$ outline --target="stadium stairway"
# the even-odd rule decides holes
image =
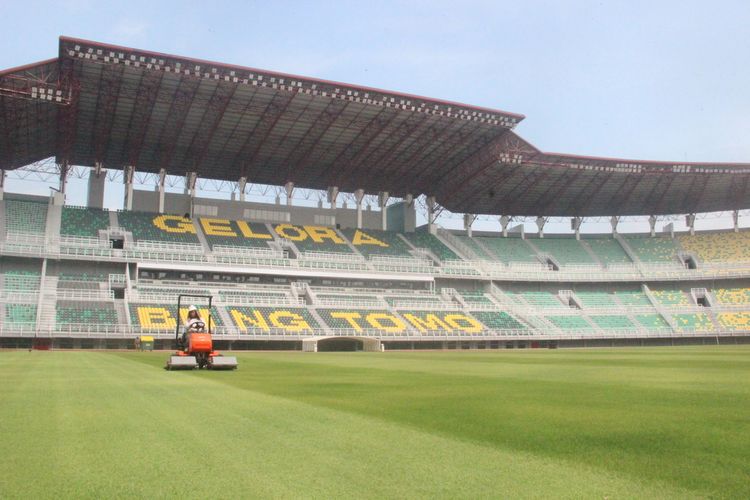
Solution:
[[[678,326],[675,321],[671,314],[668,313],[666,309],[662,304],[653,294],[649,288],[646,284],[642,284],[642,290],[656,310],[658,314],[662,316],[669,325],[673,332],[678,331]]]
[[[55,328],[56,323],[57,285],[58,277],[46,276],[43,275],[40,290],[39,302],[37,312],[37,328],[44,330],[51,330]]]
[[[472,249],[458,238],[447,230],[440,227],[438,227],[436,236],[449,248],[465,260],[483,260],[483,257],[479,255]]]
[[[604,266],[604,263],[585,240],[581,239],[579,242],[581,246],[584,250],[590,257],[593,262],[600,266]]]
[[[555,256],[550,253],[542,252],[539,247],[537,247],[530,239],[525,239],[526,243],[531,247],[535,254],[539,257],[544,257],[544,260],[547,261],[547,259],[555,265],[559,269],[561,266],[561,264]]]
[[[203,252],[208,262],[213,262],[215,261],[210,244],[209,244],[203,231],[202,225],[198,222],[197,218],[193,218],[193,225],[196,231],[196,235],[203,249]]]
[[[629,246],[627,242],[619,233],[615,233],[614,238],[620,245],[624,251],[631,260],[634,263],[640,268],[641,261],[633,249]]]

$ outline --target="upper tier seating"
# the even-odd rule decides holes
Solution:
[[[416,303],[430,305],[440,306],[444,303],[440,295],[426,295],[414,294],[412,295],[399,295],[385,296],[385,301],[392,306],[402,303]]]
[[[642,262],[648,263],[669,262],[676,262],[677,248],[672,238],[666,237],[634,236],[623,237],[628,245]]]
[[[110,223],[109,218],[109,212],[104,210],[91,208],[68,206],[64,206],[62,210],[61,225],[60,234],[64,236],[98,237],[98,231],[107,229]]]
[[[354,253],[345,240],[334,228],[327,226],[296,226],[292,224],[275,224],[273,228],[277,235],[282,238],[292,241],[300,252],[352,253]]]
[[[657,314],[643,314],[639,315],[635,315],[636,321],[642,326],[647,329],[669,329],[670,327],[668,323],[661,315]]]
[[[653,306],[647,295],[641,291],[616,291],[614,295],[623,305],[628,306]]]
[[[8,326],[20,327],[18,326],[32,327],[36,325],[37,306],[28,304],[5,304],[5,311],[4,324]]]
[[[412,257],[409,245],[400,238],[397,233],[386,231],[369,229],[363,230],[349,228],[341,230],[344,235],[357,249],[361,254],[368,258],[374,255],[379,255],[397,257],[404,257],[408,258]]]
[[[473,311],[472,315],[490,329],[509,330],[517,330],[526,329],[526,326],[520,322],[515,318],[506,312],[486,311]]]
[[[635,327],[627,316],[621,315],[594,315],[589,318],[599,327],[606,330],[609,329],[631,329]]]
[[[268,243],[274,241],[273,235],[265,224],[260,223],[241,221],[232,221],[227,219],[209,218],[201,217],[199,221],[202,231],[207,241],[211,247],[218,246],[269,248]]]
[[[714,324],[708,314],[704,313],[696,313],[692,314],[677,314],[672,316],[678,330],[693,330],[701,332],[702,331],[712,331],[715,329]]]
[[[493,305],[494,303],[484,292],[480,291],[461,291],[460,294],[464,301],[470,304],[478,304]]]
[[[131,232],[135,241],[144,240],[167,242],[199,244],[194,225],[191,220],[178,215],[170,215],[125,211],[119,211],[117,217],[119,226]]]
[[[582,306],[588,308],[609,308],[614,307],[617,305],[612,294],[605,292],[576,292],[576,296],[580,301]]]
[[[482,247],[475,237],[469,237],[465,235],[455,235],[453,236],[463,243],[472,250],[476,254],[479,259],[484,260],[495,260],[491,252],[489,252]]]
[[[467,334],[479,333],[484,330],[484,325],[466,313],[459,311],[423,310],[399,310],[399,314],[406,320],[408,324],[421,333],[437,332],[444,333],[462,333]]]
[[[112,326],[116,326],[120,323],[113,302],[66,301],[58,301],[56,305],[56,323],[58,328],[76,324],[85,325]]]
[[[413,233],[405,233],[404,236],[417,248],[425,248],[429,250],[442,261],[448,261],[461,260],[459,256],[444,244],[435,236],[426,231],[418,231]]]
[[[717,314],[717,319],[721,329],[737,331],[735,330],[741,330],[745,331],[750,330],[750,312],[733,312],[729,313],[721,313]]]
[[[633,263],[618,241],[611,237],[607,238],[601,237],[603,238],[596,238],[586,239],[585,241],[603,264]]]
[[[750,261],[750,231],[744,231],[737,233],[731,232],[709,233],[697,233],[694,235],[685,234],[677,237],[683,249],[697,255],[703,262],[725,262]]]
[[[3,289],[7,291],[16,292],[27,292],[39,290],[40,284],[41,274],[35,271],[17,270],[8,270],[3,275]]]
[[[163,330],[174,331],[176,324],[176,305],[144,303],[130,303],[129,306],[131,317],[131,321],[134,326],[139,326],[145,330]],[[216,307],[211,307],[211,325],[222,326],[222,321]],[[205,307],[198,305],[199,312],[202,319],[208,324],[209,310]],[[187,319],[187,310],[189,306],[183,306],[181,309],[181,324],[184,325]]]
[[[560,265],[583,264],[598,264],[581,244],[581,242],[573,238],[544,238],[529,240],[540,250],[538,251],[551,255]]]
[[[7,232],[39,234],[44,236],[46,229],[47,212],[48,208],[47,203],[9,199],[5,199],[5,219]]]
[[[750,288],[732,288],[728,289],[715,289],[714,294],[719,304],[728,305],[739,305],[750,304]]]
[[[524,292],[520,294],[525,300],[527,302],[532,305],[543,309],[552,308],[566,308],[570,307],[561,302],[556,295],[548,292]]]
[[[477,241],[481,242],[494,256],[494,258],[504,263],[515,262],[540,263],[534,251],[522,238],[508,237],[477,237]]]
[[[653,290],[652,293],[655,299],[661,304],[673,306],[686,306],[691,305],[687,295],[682,290]]]
[[[309,311],[305,307],[269,306],[246,307],[242,306],[227,306],[226,310],[234,325],[241,331],[260,331],[281,330],[290,333],[310,333],[320,329],[320,326]]]
[[[592,325],[586,321],[584,317],[575,315],[567,315],[563,316],[547,316],[546,319],[553,323],[557,327],[564,330],[589,330],[594,329]]]

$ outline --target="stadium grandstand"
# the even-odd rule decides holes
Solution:
[[[0,199],[0,347],[26,347],[39,342],[61,347],[129,347],[140,334],[154,335],[158,347],[170,348],[177,320],[176,301],[178,294],[212,295],[210,314],[220,348],[318,350],[319,344],[346,339],[361,349],[478,349],[705,343],[746,343],[750,337],[750,232],[739,228],[740,211],[750,208],[750,164],[689,164],[587,157],[542,152],[513,132],[523,115],[399,93],[62,37],[56,58],[0,72]],[[60,183],[48,198],[4,190],[6,175],[53,157]],[[67,183],[72,169],[89,169],[86,207],[66,204]],[[734,229],[695,232],[696,213],[732,212]],[[119,172],[124,186],[123,210],[103,209],[109,172]],[[245,199],[250,184],[280,186],[286,196],[268,204]],[[231,200],[198,196],[197,180],[210,179],[232,186]],[[294,190],[302,188],[326,191],[328,206],[298,206],[292,202]],[[616,228],[623,216],[648,216],[650,232],[622,235]],[[464,214],[465,230],[447,230],[436,223],[441,210]],[[660,216],[684,215],[689,231],[655,230]],[[611,219],[612,231],[606,234],[581,233],[586,218]],[[549,217],[571,218],[571,234],[544,234]],[[478,213],[498,217],[497,232],[473,230]],[[539,231],[529,235],[513,219],[534,216]],[[134,189],[139,172],[156,178],[155,189]],[[418,227],[416,199],[425,199],[427,223]],[[167,190],[167,178],[184,178],[184,193]],[[352,193],[355,206],[340,203],[341,193]],[[375,210],[364,206],[365,195],[378,200]]]

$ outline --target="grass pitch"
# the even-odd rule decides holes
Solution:
[[[411,353],[240,353],[238,372],[166,372],[162,368],[168,353],[0,352],[0,498],[220,497],[573,497],[577,498],[670,497],[750,497],[750,348],[685,348],[646,349]]]

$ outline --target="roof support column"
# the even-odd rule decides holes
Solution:
[[[536,224],[538,228],[538,235],[540,239],[545,237],[544,236],[544,227],[547,221],[543,216],[538,216],[536,219]]]
[[[739,232],[739,210],[734,210],[732,214],[733,222],[733,226],[734,232]],[[2,199],[2,190],[1,185],[2,187],[1,181],[0,184],[0,199]]]
[[[583,221],[584,220],[580,217],[575,217],[571,219],[571,228],[574,230],[575,234],[576,240],[580,240],[580,228]]]
[[[619,216],[613,216],[610,218],[610,222],[612,229],[612,234],[613,236],[617,234],[617,228],[620,219]]]
[[[133,200],[133,183],[135,167],[133,166],[125,166],[123,173],[123,181],[125,185],[125,193],[124,210],[132,210]]]
[[[4,186],[5,179],[6,175],[6,171],[4,169],[0,169],[0,201],[3,200]]]
[[[472,237],[472,226],[475,221],[477,217],[477,215],[471,214],[464,214],[463,220],[464,222],[464,228],[468,237]]]
[[[286,194],[286,203],[287,207],[291,207],[292,205],[292,199],[294,188],[295,187],[294,182],[289,181],[285,183],[284,187]]]
[[[507,237],[508,235],[508,227],[512,219],[512,218],[506,215],[502,215],[499,219],[501,226],[502,233],[503,237]]]
[[[353,192],[355,199],[356,203],[357,219],[357,229],[362,229],[363,224],[362,215],[362,203],[364,196],[364,189],[358,189]]]
[[[435,215],[436,201],[435,196],[428,196],[426,199],[427,212],[428,224],[428,232],[434,235],[435,231],[435,227],[436,213]]]
[[[650,232],[650,236],[653,237],[655,236],[655,229],[657,220],[656,216],[653,215],[649,217]]]
[[[101,162],[96,162],[93,170],[89,174],[87,190],[87,206],[93,208],[103,208],[104,195],[106,182],[106,170],[104,170]]]
[[[390,196],[389,192],[384,191],[379,193],[378,197],[378,201],[381,213],[381,230],[387,230],[387,213],[386,206]]]
[[[695,234],[695,214],[688,214],[686,217],[686,225],[688,226],[690,234],[693,235]]]
[[[165,187],[166,173],[166,169],[161,168],[159,172],[159,178],[158,191],[159,195],[158,204],[158,213],[164,213],[165,197]]]
[[[247,182],[247,178],[243,176],[238,181],[239,201],[241,202],[245,202],[245,191]]]
[[[193,171],[194,172],[187,172],[185,179],[185,186],[184,193],[189,195],[191,199],[195,197],[196,193],[197,172]]]
[[[68,173],[69,171],[69,165],[67,160],[64,160],[59,166],[60,173],[59,176],[59,191],[62,195],[64,200],[65,193],[66,193]]]
[[[338,187],[334,186],[329,186],[327,192],[327,200],[329,204],[329,207],[332,219],[332,225],[336,226],[336,207],[337,199],[339,192]]]

